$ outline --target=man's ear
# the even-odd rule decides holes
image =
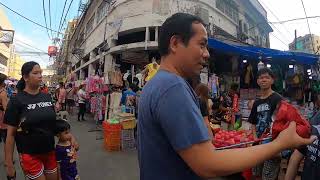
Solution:
[[[169,47],[169,51],[173,53],[176,53],[178,48],[181,44],[182,43],[183,43],[181,38],[179,36],[175,35],[170,38]]]

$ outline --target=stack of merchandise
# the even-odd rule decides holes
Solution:
[[[134,129],[136,126],[136,120],[133,114],[127,113],[121,113],[117,115],[122,126],[121,139],[121,149],[124,150],[134,149],[135,147]]]

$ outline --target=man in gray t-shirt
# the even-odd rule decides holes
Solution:
[[[161,28],[159,36],[159,52],[162,58],[159,72],[147,83],[142,92],[139,104],[138,121],[138,148],[139,154],[140,176],[140,180],[199,180],[203,178],[207,178],[232,174],[254,166],[275,155],[286,149],[297,147],[301,145],[309,144],[315,139],[302,139],[296,132],[295,123],[291,123],[288,129],[284,130],[274,141],[270,143],[249,148],[216,151],[209,137],[207,128],[200,112],[198,102],[194,92],[190,86],[185,80],[199,75],[201,70],[205,65],[209,57],[207,46],[208,39],[206,30],[201,19],[192,15],[181,13],[177,13],[166,20]]]

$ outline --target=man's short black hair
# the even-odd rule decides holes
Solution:
[[[274,80],[275,76],[273,72],[270,68],[263,68],[258,71],[257,75],[258,79],[261,75],[265,74],[269,74]]]
[[[70,130],[71,126],[70,125],[67,121],[61,119],[57,119],[59,120],[56,120],[55,125],[55,132],[54,130],[55,135],[59,135],[58,134],[68,130]]]
[[[190,14],[184,13],[176,13],[170,17],[165,21],[160,29],[159,40],[158,44],[159,50],[160,55],[163,56],[168,55],[170,50],[169,49],[170,39],[175,35],[180,37],[183,42],[187,47],[188,44],[190,39],[193,37],[194,33],[192,26],[193,23],[199,23],[204,24],[202,19],[196,16]]]

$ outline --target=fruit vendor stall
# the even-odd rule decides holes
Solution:
[[[282,100],[277,107],[273,114],[273,120],[272,125],[270,131],[269,131],[258,138],[254,135],[252,130],[244,130],[240,128],[240,130],[225,130],[221,129],[219,125],[217,125],[210,123],[211,128],[214,133],[213,144],[217,150],[229,149],[234,148],[241,148],[248,147],[254,145],[267,143],[271,141],[276,138],[279,134],[289,126],[290,122],[294,121],[296,124],[296,130],[299,136],[306,138],[309,138],[311,134],[311,127],[309,121],[305,117],[301,115],[300,111],[293,105],[289,103],[284,100]],[[288,161],[286,158],[282,158],[281,169],[279,177],[283,177],[287,166]],[[246,179],[250,179],[251,175],[249,170],[244,172],[242,176],[246,177]],[[287,156],[288,150],[281,153],[283,157]]]
[[[210,62],[209,69],[209,81],[208,85],[213,99],[217,97],[219,98],[225,92],[229,91],[232,84],[239,84],[239,91],[237,92],[239,96],[239,110],[238,114],[241,120],[245,120],[240,125],[247,129],[249,125],[246,121],[250,114],[252,105],[255,100],[260,97],[259,89],[256,76],[259,69],[266,67],[272,70],[275,76],[274,84],[272,89],[283,96],[291,103],[296,106],[307,119],[312,115],[314,104],[312,101],[315,94],[320,92],[319,83],[320,78],[319,61],[319,56],[305,53],[288,51],[283,51],[253,46],[240,42],[229,42],[222,40],[209,38],[208,45],[213,53],[214,62]]]

